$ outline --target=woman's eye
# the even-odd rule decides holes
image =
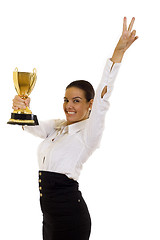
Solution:
[[[79,101],[80,100],[77,99],[73,100],[73,103],[78,103]],[[68,103],[70,101],[68,99],[64,99],[64,103]]]

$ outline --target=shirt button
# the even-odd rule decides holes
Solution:
[[[39,190],[42,190],[42,187],[39,187]]]
[[[39,176],[43,175],[41,174],[43,173],[39,172]]]
[[[41,192],[40,197],[42,197],[43,196]]]
[[[80,202],[80,199],[78,199],[78,202]]]
[[[39,179],[39,183],[41,183],[41,179]]]

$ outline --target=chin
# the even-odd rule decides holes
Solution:
[[[67,123],[70,124],[71,124],[81,121],[80,119],[70,119],[66,118]]]

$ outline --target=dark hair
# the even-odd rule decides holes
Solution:
[[[85,97],[88,102],[92,99],[94,99],[95,93],[94,89],[92,85],[92,84],[85,80],[76,80],[72,82],[66,87],[66,90],[71,87],[76,87],[82,89],[85,93]]]

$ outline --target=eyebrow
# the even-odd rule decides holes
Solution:
[[[72,99],[76,99],[77,98],[82,99],[82,98],[77,96],[77,97],[72,98]],[[64,99],[67,99],[65,96]]]

